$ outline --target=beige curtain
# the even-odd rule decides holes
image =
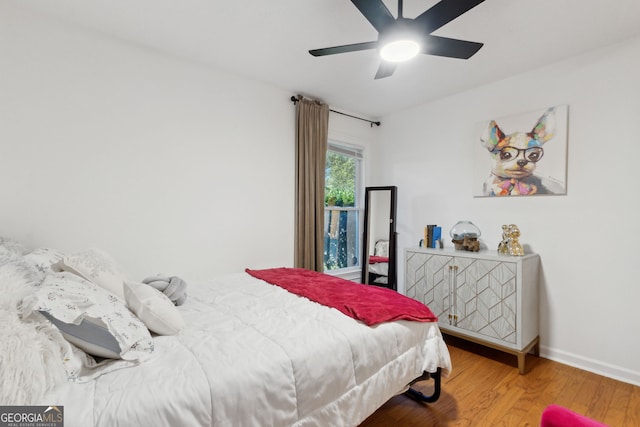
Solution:
[[[328,105],[299,96],[296,105],[296,195],[294,262],[295,267],[323,272],[323,231],[324,209],[324,188],[329,112]]]

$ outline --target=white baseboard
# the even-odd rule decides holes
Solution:
[[[604,376],[627,383],[640,386],[640,372],[633,371],[628,369],[613,365],[608,364],[592,359],[545,346],[540,346],[540,356],[551,360],[571,366],[600,375]]]

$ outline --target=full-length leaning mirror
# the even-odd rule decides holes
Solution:
[[[397,291],[396,274],[396,200],[397,186],[385,186],[383,187],[366,187],[362,253],[362,283],[386,287]]]

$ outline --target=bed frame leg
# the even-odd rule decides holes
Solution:
[[[435,373],[429,373],[425,372],[422,376],[411,382],[409,389],[404,393],[409,397],[421,402],[432,403],[438,400],[440,396],[441,388],[441,368],[438,368]],[[423,393],[410,387],[416,382],[430,379],[431,377],[434,381],[434,387],[433,394],[429,396],[425,396]]]

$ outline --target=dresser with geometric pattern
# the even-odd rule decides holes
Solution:
[[[519,257],[499,254],[495,251],[466,252],[448,249],[409,248],[405,252],[405,285],[406,295],[424,303],[438,316],[440,329],[445,333],[517,355],[520,374],[525,373],[525,356],[530,350],[539,351],[538,320],[538,300],[539,258],[535,253]]]

